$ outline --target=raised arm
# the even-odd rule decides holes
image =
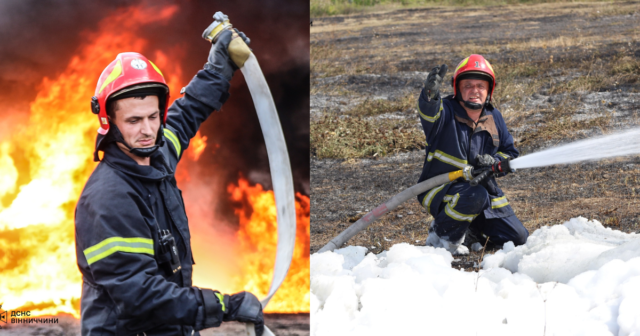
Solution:
[[[164,136],[177,159],[176,164],[180,159],[184,151],[188,148],[190,141],[196,134],[200,126],[214,110],[218,112],[228,98],[229,83],[234,73],[237,68],[229,56],[228,47],[232,39],[232,31],[225,30],[211,47],[208,60],[203,69],[198,72],[184,90],[184,96],[176,100],[168,110],[167,125],[164,131]],[[249,43],[249,39],[243,34],[239,32],[239,36]]]
[[[442,123],[444,110],[439,90],[447,71],[447,66],[443,64],[432,69],[427,78],[423,89],[418,100],[418,111],[426,138],[428,147],[430,139],[433,139],[437,133]]]

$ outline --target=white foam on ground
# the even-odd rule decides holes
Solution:
[[[547,335],[640,335],[640,236],[604,228],[600,223],[579,217],[560,225],[541,228],[532,234],[525,245],[516,247],[508,243],[494,255],[486,255],[480,272],[466,272],[450,267],[454,257],[442,248],[398,244],[377,255],[370,253],[363,247],[350,247],[311,256],[311,336],[336,335]]]

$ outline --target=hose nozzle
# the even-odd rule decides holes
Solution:
[[[237,34],[229,20],[228,16],[219,11],[213,14],[214,22],[205,29],[202,35],[204,39],[216,44],[219,34],[225,29],[231,30],[233,34],[232,39],[228,47],[228,51],[231,58],[238,68],[242,68],[251,53],[251,51],[247,45],[239,35]]]
[[[486,168],[490,168],[491,172],[494,174],[504,173],[508,173],[512,171],[512,169],[510,166],[510,162],[511,158],[506,158],[506,159],[499,161],[488,167]]]
[[[202,35],[203,39],[210,41],[211,43],[215,43],[219,34],[222,30],[226,28],[231,29],[232,27],[228,18],[228,16],[219,11],[213,14],[214,22],[209,25],[205,30]]]

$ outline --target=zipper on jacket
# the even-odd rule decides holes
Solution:
[[[471,148],[472,138],[475,133],[475,128],[477,128],[478,122],[471,120],[474,124],[475,125],[474,129],[471,130],[471,134],[469,137],[469,142],[467,158],[467,159],[468,164],[471,160]],[[483,110],[480,115],[478,119],[478,120],[485,115],[484,107]]]

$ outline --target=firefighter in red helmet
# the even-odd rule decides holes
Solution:
[[[440,89],[447,71],[446,64],[431,69],[418,101],[418,110],[427,142],[426,155],[420,182],[441,174],[459,170],[469,165],[481,169],[492,166],[501,161],[515,158],[519,155],[501,113],[490,103],[497,83],[493,68],[483,56],[474,54],[462,60],[455,69],[452,80],[454,94],[446,97],[440,97]],[[444,248],[455,254],[469,254],[468,247],[476,242],[500,245],[510,241],[517,245],[525,244],[529,232],[516,216],[506,196],[498,186],[493,175],[478,185],[472,186],[468,181],[456,181],[439,186],[419,195],[418,200],[434,218],[429,229],[427,245]]]
[[[256,297],[248,292],[226,295],[214,290],[192,286],[192,254],[189,228],[181,194],[174,175],[178,163],[200,125],[214,111],[219,111],[228,97],[229,82],[237,68],[230,59],[227,49],[232,38],[232,31],[224,31],[212,46],[207,62],[184,90],[184,96],[168,106],[170,92],[161,70],[150,60],[136,52],[121,53],[105,69],[99,78],[90,106],[100,122],[93,159],[100,162],[87,182],[76,207],[75,225],[77,262],[83,277],[81,308],[81,335],[199,335],[198,330],[218,326],[224,321],[254,322],[256,334],[261,335],[263,331],[262,306]],[[239,37],[249,42],[245,35],[239,32]],[[101,161],[99,151],[104,153]]]
[[[123,140],[120,131],[116,125],[109,126],[116,121],[115,114],[118,102],[127,98],[140,97],[146,95],[156,97],[158,101],[158,115],[162,127],[166,124],[169,96],[169,88],[161,72],[155,64],[139,53],[131,52],[117,54],[117,58],[105,68],[99,78],[95,94],[91,101],[91,109],[98,117],[100,124],[94,159],[99,162],[98,152],[106,135],[113,128],[112,133],[117,142],[123,144],[132,153],[140,157],[148,157],[159,148],[160,143],[145,147],[133,147]],[[156,134],[156,139],[162,139],[161,134]],[[111,101],[111,106],[107,107],[107,101]],[[111,116],[107,111],[111,109]]]

